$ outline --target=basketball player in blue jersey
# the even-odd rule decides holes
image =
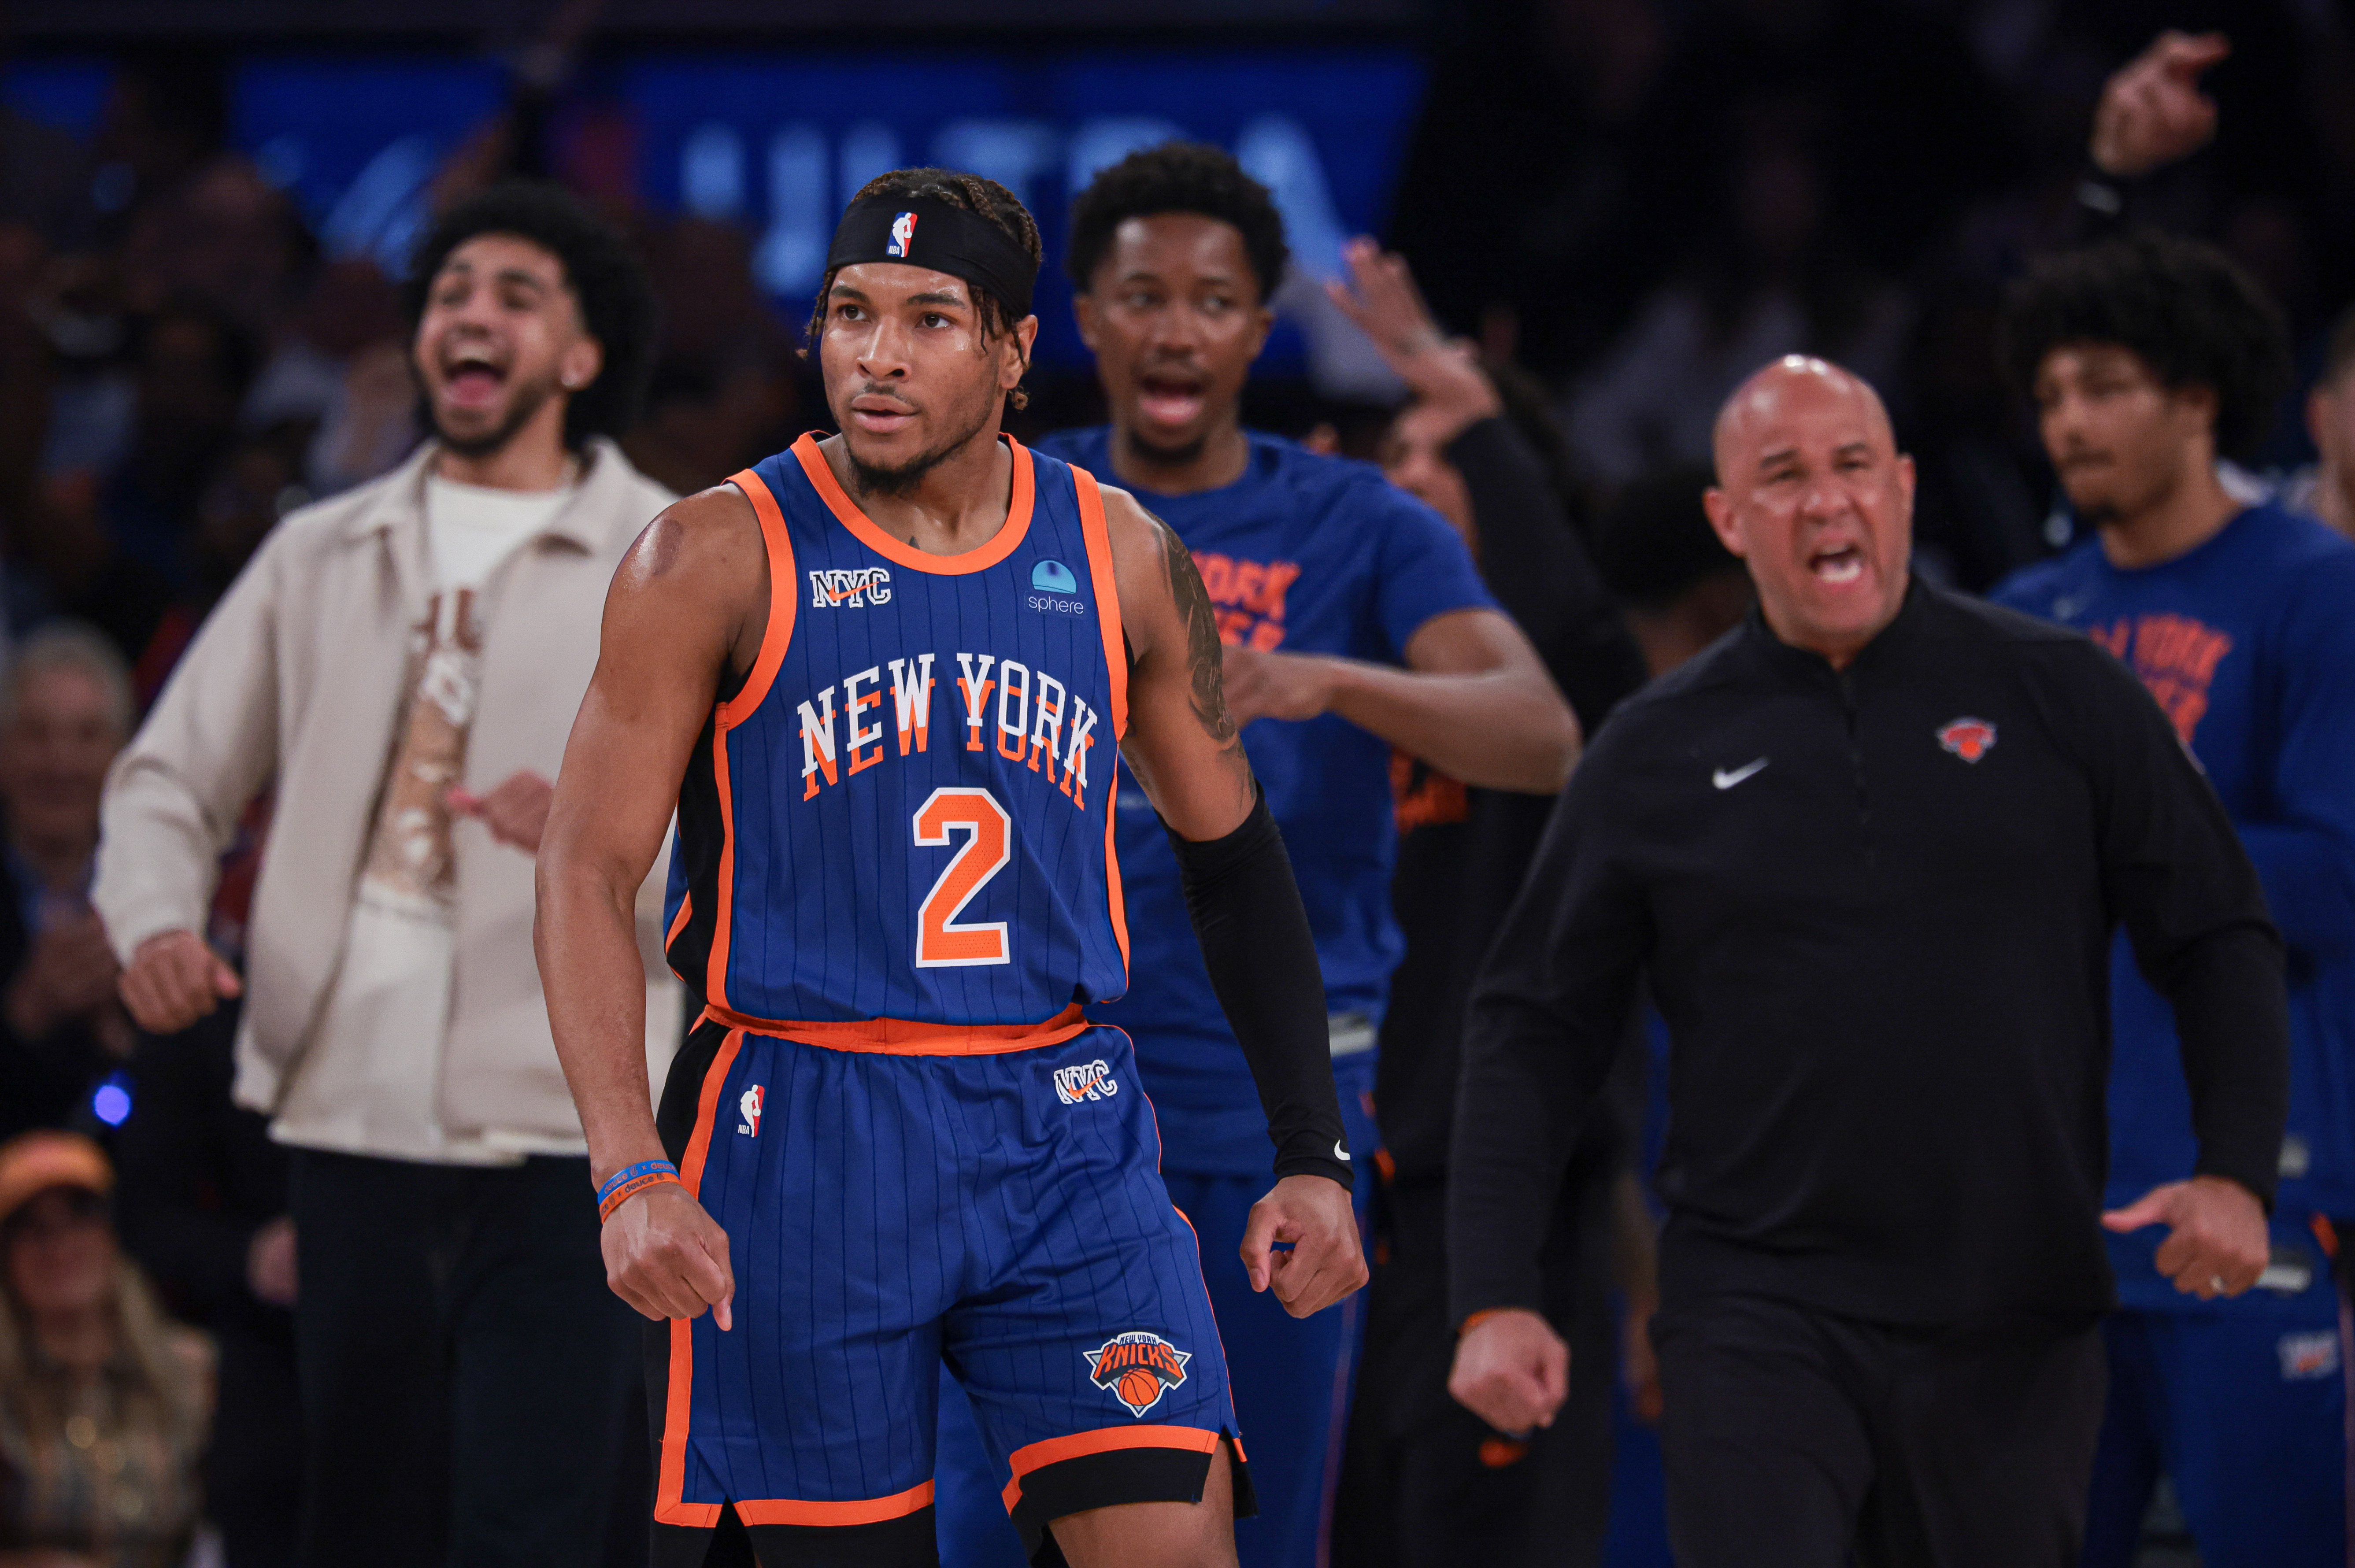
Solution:
[[[1561,787],[1578,751],[1576,720],[1524,635],[1497,606],[1455,529],[1369,464],[1324,456],[1241,427],[1241,393],[1273,324],[1268,301],[1287,265],[1284,224],[1269,195],[1220,148],[1169,143],[1108,166],[1073,202],[1068,267],[1111,416],[1109,426],[1051,436],[1041,448],[1125,485],[1168,525],[1193,555],[1219,615],[1229,699],[1297,867],[1331,1008],[1330,1051],[1353,1147],[1372,1147],[1373,1044],[1403,944],[1390,902],[1396,839],[1390,772],[1394,746],[1470,784],[1549,795]],[[1166,1180],[1207,1243],[1210,1296],[1225,1330],[1237,1403],[1252,1439],[1260,1514],[1237,1532],[1245,1568],[1303,1568],[1316,1563],[1336,1477],[1356,1334],[1348,1309],[1300,1320],[1273,1309],[1224,1255],[1245,1232],[1260,1166],[1258,1113],[1245,1057],[1219,1007],[1218,987],[1186,938],[1181,866],[1126,790],[1116,810],[1135,949],[1131,988],[1117,1008],[1160,1116]],[[970,1465],[943,1463],[942,1512],[950,1568],[986,1568],[1012,1554],[1003,1526],[989,1520]],[[954,1395],[945,1405],[943,1450],[962,1451]]]
[[[1243,1264],[1291,1313],[1315,1313],[1364,1282],[1313,940],[1283,847],[1226,709],[1214,611],[1187,551],[1127,495],[999,435],[1035,333],[1036,225],[1004,187],[967,176],[918,169],[882,176],[858,194],[837,231],[812,332],[840,436],[800,443],[658,517],[615,577],[598,667],[572,734],[541,855],[538,945],[557,1040],[591,1145],[613,1286],[650,1319],[657,1568],[695,1564],[731,1513],[764,1565],[933,1563],[932,1456],[938,1369],[954,1372],[1009,1472],[1002,1497],[1034,1562],[1089,1568],[1233,1564],[1232,1517],[1253,1498],[1194,1236],[1158,1177],[1159,1141],[1125,1036],[1089,1017],[1125,987],[1128,943],[1112,828],[1119,793],[1140,786],[1167,824],[1205,961],[1259,1078],[1278,1179],[1253,1211]],[[706,1007],[650,1115],[628,901],[677,808],[667,953]]]

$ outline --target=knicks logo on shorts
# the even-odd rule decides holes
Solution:
[[[888,603],[891,597],[890,571],[887,568],[872,567],[855,569],[812,570],[808,573],[813,594],[812,608],[860,608],[870,603],[877,605]]]
[[[1094,1350],[1082,1352],[1094,1385],[1110,1393],[1139,1418],[1157,1403],[1168,1390],[1180,1386],[1186,1380],[1185,1367],[1192,1354],[1180,1350],[1158,1336],[1146,1331],[1131,1331],[1114,1336]]]
[[[1052,1073],[1058,1098],[1066,1105],[1111,1097],[1117,1093],[1117,1084],[1111,1075],[1107,1062],[1100,1059],[1090,1062],[1058,1068]]]
[[[2284,1381],[2318,1380],[2337,1374],[2340,1362],[2339,1338],[2334,1330],[2287,1333],[2277,1341],[2277,1354]]]
[[[746,1089],[740,1097],[740,1109],[742,1119],[737,1130],[740,1135],[757,1136],[763,1107],[764,1094],[763,1087],[756,1083]]]
[[[1965,716],[1951,721],[1938,730],[1935,734],[1942,747],[1967,763],[1976,763],[1996,744],[1997,728],[1992,722]]]

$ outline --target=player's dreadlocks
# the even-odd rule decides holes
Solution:
[[[2008,368],[2021,387],[2031,391],[2039,368],[2052,350],[2073,345],[2115,345],[2133,351],[2166,388],[2206,387],[2216,397],[2215,445],[2222,455],[2244,456],[2266,435],[2291,376],[2286,330],[2279,312],[2254,281],[2219,250],[2196,240],[2146,231],[2048,257],[2014,286],[2007,304],[2004,336]]]
[[[983,217],[1018,243],[1035,264],[1043,260],[1043,247],[1034,218],[1017,197],[998,182],[972,174],[933,167],[895,170],[870,180],[858,191],[845,208],[879,197],[926,197],[940,200]],[[985,340],[1012,329],[1018,319],[1010,303],[985,286],[968,283],[975,301]],[[820,282],[806,333],[808,345],[815,347],[823,332],[828,295],[837,270],[829,269]],[[1018,386],[1009,394],[1012,406],[1018,411],[1028,406],[1028,392]]]
[[[1085,294],[1122,221],[1168,213],[1194,213],[1230,224],[1239,231],[1263,304],[1281,282],[1289,256],[1283,219],[1267,187],[1248,175],[1228,151],[1206,144],[1173,141],[1135,152],[1102,171],[1071,203],[1071,229],[1065,267],[1077,290]]]

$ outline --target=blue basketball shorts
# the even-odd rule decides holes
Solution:
[[[705,1316],[649,1326],[649,1403],[657,1456],[654,1557],[658,1568],[698,1563],[730,1507],[766,1563],[935,1563],[932,1477],[940,1368],[963,1384],[987,1441],[1011,1462],[1003,1500],[1034,1563],[1060,1563],[1047,1522],[1077,1510],[1142,1501],[1199,1501],[1220,1440],[1231,1444],[1237,1513],[1249,1513],[1252,1498],[1195,1235],[1163,1188],[1156,1126],[1123,1032],[1095,1026],[1059,1043],[966,1054],[920,1053],[902,1043],[843,1048],[745,1031],[708,1019],[694,1029],[672,1066],[657,1120],[685,1183],[728,1234],[736,1287],[730,1332]]]

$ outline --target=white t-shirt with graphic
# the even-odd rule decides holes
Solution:
[[[277,1141],[302,1147],[437,1163],[510,1164],[524,1157],[512,1147],[447,1134],[437,1112],[453,971],[455,892],[449,789],[462,782],[484,646],[483,587],[510,553],[546,528],[571,496],[571,488],[530,492],[487,488],[428,476],[423,511],[432,589],[425,614],[410,632],[407,699],[348,923],[343,957],[312,1045],[297,1065],[272,1129]]]

